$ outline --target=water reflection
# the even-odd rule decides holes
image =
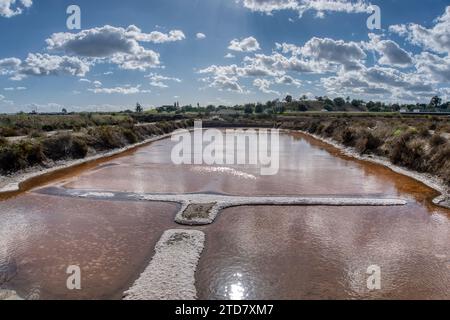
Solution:
[[[230,300],[241,300],[245,299],[245,289],[244,285],[242,281],[242,274],[238,273],[237,273],[233,275],[232,283],[225,289],[226,294]]]

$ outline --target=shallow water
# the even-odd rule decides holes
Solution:
[[[251,299],[420,298],[450,298],[450,211],[433,206],[429,201],[437,194],[424,185],[379,166],[350,159],[341,155],[334,149],[300,134],[281,135],[280,172],[275,176],[261,176],[258,166],[217,166],[173,165],[169,157],[174,143],[164,140],[112,159],[92,165],[85,171],[62,175],[48,182],[47,186],[58,185],[66,188],[137,192],[210,192],[241,195],[341,195],[406,198],[409,204],[404,207],[381,208],[365,207],[244,207],[224,210],[213,225],[197,228],[206,232],[207,240],[196,277],[199,297],[203,299]],[[173,222],[178,206],[173,204],[101,201],[42,195],[30,191],[0,203],[0,274],[0,286],[16,290],[24,297],[47,299],[118,299],[147,265],[153,254],[154,246],[164,231],[171,228],[182,228]],[[82,270],[82,291],[69,291],[66,287],[66,268],[70,265],[80,265]],[[371,265],[380,265],[382,272],[382,290],[369,292],[366,286],[366,268]]]

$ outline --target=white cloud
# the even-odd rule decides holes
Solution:
[[[360,95],[369,96],[373,95],[391,97],[405,97],[414,95],[418,98],[424,95],[429,95],[433,90],[432,84],[428,81],[419,75],[414,73],[403,73],[396,69],[376,66],[368,68],[364,67],[362,70],[349,72],[341,72],[334,76],[320,79],[322,83],[329,93],[342,96],[350,93]]]
[[[131,87],[133,86],[126,86],[122,87],[104,88],[99,88],[89,89],[87,90],[97,94],[101,93],[104,94],[119,94],[126,95],[142,93],[149,93],[149,90],[142,90],[141,91],[140,86]]]
[[[118,54],[134,54],[142,50],[138,42],[147,42],[160,43],[184,40],[185,37],[183,32],[179,30],[174,30],[166,34],[156,31],[147,34],[142,32],[138,27],[132,25],[127,28],[116,27],[108,25],[105,26],[88,29],[75,33],[58,33],[52,34],[50,38],[46,40],[49,50],[60,50],[70,54],[87,57],[100,58],[109,57]]]
[[[21,60],[16,58],[7,58],[5,59],[0,59],[0,75],[10,75],[14,73],[19,67],[21,63]]]
[[[1,60],[0,63],[0,73],[11,75],[11,80],[21,80],[29,76],[67,75],[78,76],[84,76],[90,69],[90,64],[76,57],[62,56],[57,56],[53,55],[36,53],[37,54],[30,53],[24,61],[14,58],[4,59],[11,61],[7,65],[6,70],[1,71]]]
[[[3,89],[5,90],[3,91],[23,91],[28,89],[25,87],[8,87]]]
[[[181,79],[173,77],[169,77],[160,75],[155,73],[152,73],[144,77],[151,79],[150,80],[150,85],[154,87],[164,88],[168,88],[169,87],[166,83],[166,81],[172,81],[180,83],[181,81]]]
[[[301,53],[305,56],[310,57],[315,60],[323,61],[327,63],[334,63],[342,65],[347,71],[360,69],[362,65],[362,61],[367,57],[360,45],[354,42],[345,42],[342,40],[335,40],[327,38],[320,38],[314,37],[307,42],[301,50]]]
[[[0,0],[0,16],[8,18],[21,14],[25,8],[28,8],[32,6],[32,0]]]
[[[210,83],[210,87],[214,87],[219,89],[221,91],[225,90],[226,91],[232,91],[240,93],[243,93],[244,91],[240,84],[238,82],[238,78],[236,77],[229,77],[224,75],[221,75],[214,77],[213,81]]]
[[[443,53],[450,54],[450,6],[447,6],[444,14],[436,19],[435,27],[429,29],[421,25],[412,23],[407,25],[395,25],[390,27],[389,30],[407,38],[412,44],[418,45],[438,53]]]
[[[412,64],[413,60],[411,54],[403,49],[395,42],[391,40],[382,40],[380,36],[373,34],[369,34],[370,42],[367,44],[368,48],[377,51],[381,56],[378,62],[383,65],[387,65],[401,67],[406,67]]]
[[[168,33],[163,33],[158,31],[154,31],[150,33],[146,34],[147,33],[142,33],[141,29],[133,25],[132,25],[127,28],[125,37],[131,37],[140,42],[150,42],[159,44],[169,42],[174,42],[183,40],[186,38],[184,33],[180,30],[173,30]]]
[[[119,65],[120,68],[127,70],[146,70],[160,65],[160,57],[159,53],[142,47],[139,42],[163,43],[184,40],[185,36],[183,32],[179,30],[173,30],[166,34],[158,31],[155,31],[148,34],[144,33],[137,27],[132,25],[127,28],[115,27],[107,25],[105,26],[84,30],[77,33],[56,33],[46,40],[48,46],[48,50],[57,51],[61,51],[69,55],[73,55],[97,60],[99,59],[108,61]]]
[[[450,83],[450,57],[448,56],[442,58],[434,54],[428,52],[424,52],[419,55],[415,56],[415,64],[418,71],[422,73],[427,74],[431,80],[438,82],[445,82]]]
[[[197,39],[201,40],[206,38],[206,35],[203,33],[197,33],[196,36]]]
[[[272,94],[279,95],[279,92],[269,89],[272,84],[272,82],[266,79],[264,79],[258,78],[253,81],[253,85],[258,88],[258,89],[264,93],[268,94]]]
[[[271,85],[291,85],[300,87],[303,83],[291,75],[295,73],[306,74],[328,74],[317,82],[317,90],[325,89],[327,93],[344,96],[351,94],[364,98],[373,96],[384,99],[409,99],[414,101],[428,98],[430,94],[438,92],[444,82],[450,82],[450,58],[424,52],[414,56],[402,48],[394,41],[384,39],[380,36],[369,34],[370,42],[356,42],[313,37],[302,46],[284,43],[277,43],[274,51],[269,55],[256,53],[243,58],[241,64],[219,65],[212,65],[198,71],[198,73],[209,75],[201,80],[208,83],[212,86],[231,91],[244,92],[239,82],[253,76],[252,84],[263,92],[276,94]],[[377,54],[378,63],[371,67],[367,66],[367,54],[371,50]],[[407,72],[402,72],[398,68],[410,67]]]
[[[257,40],[253,37],[248,37],[241,40],[237,39],[232,40],[229,45],[228,49],[235,51],[244,52],[251,52],[255,51],[260,50],[260,46]]]
[[[290,76],[286,75],[285,75],[276,79],[275,81],[277,84],[292,85],[299,87],[301,86],[301,81]]]
[[[236,56],[231,53],[227,53],[224,57],[224,58],[229,59],[236,58],[234,57]]]
[[[137,70],[144,71],[150,68],[154,68],[160,65],[160,55],[152,50],[148,50],[143,48],[144,47],[140,47],[137,51],[132,54],[117,54],[110,58],[110,62],[117,64],[121,69],[128,70]]]
[[[298,12],[299,16],[308,11],[312,11],[316,12],[316,17],[323,17],[325,13],[330,12],[360,13],[369,12],[370,3],[364,0],[239,0],[243,5],[245,7],[253,11],[262,12],[267,14],[271,14],[275,11],[288,10],[293,10]]]
[[[244,89],[242,87],[238,82],[238,78],[236,75],[238,68],[236,65],[226,66],[218,66],[214,65],[207,68],[198,71],[199,74],[212,74],[212,77],[205,77],[200,79],[200,81],[204,82],[210,87],[216,88],[222,91],[231,91],[239,93],[244,93]]]

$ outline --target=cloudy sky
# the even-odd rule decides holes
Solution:
[[[37,111],[59,111],[64,107],[70,111],[89,110],[121,110],[132,107],[138,101],[146,107],[170,104],[178,100],[182,104],[231,104],[255,101],[265,101],[291,94],[295,97],[326,95],[399,102],[426,102],[436,93],[450,101],[450,6],[448,0],[366,0],[131,0],[127,1],[109,0],[0,0],[0,112]],[[68,5],[77,4],[81,10],[81,30],[68,30],[66,22]],[[381,8],[381,30],[369,30],[367,26],[371,4]]]

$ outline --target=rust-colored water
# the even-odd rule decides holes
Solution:
[[[450,224],[446,215],[439,211],[429,212],[420,205],[410,205],[405,207],[385,208],[366,207],[350,208],[310,207],[244,207],[225,210],[213,225],[205,229],[208,243],[197,271],[197,282],[201,299],[402,299],[450,299]],[[367,290],[367,268],[375,264],[381,268],[381,290]]]
[[[240,195],[256,195],[273,194],[385,196],[406,198],[408,206],[391,208],[267,207],[245,207],[225,210],[212,225],[199,228],[207,234],[207,243],[196,275],[199,297],[205,299],[230,298],[284,299],[357,298],[450,298],[450,211],[433,206],[430,201],[437,194],[424,185],[379,166],[343,157],[334,149],[300,134],[281,135],[280,172],[275,176],[260,176],[258,167],[246,166],[220,167],[173,165],[170,159],[173,143],[168,140],[160,141],[112,159],[96,162],[72,172],[63,172],[42,183],[70,188],[139,192],[216,192]],[[18,291],[22,296],[49,299],[117,299],[138,276],[153,255],[154,246],[165,229],[181,228],[172,221],[178,207],[172,204],[129,202],[97,201],[41,195],[28,191],[0,203],[0,286]],[[371,292],[366,288],[366,268],[374,264],[382,267],[382,290]],[[82,291],[69,291],[66,287],[66,268],[70,265],[80,265],[82,270]]]

